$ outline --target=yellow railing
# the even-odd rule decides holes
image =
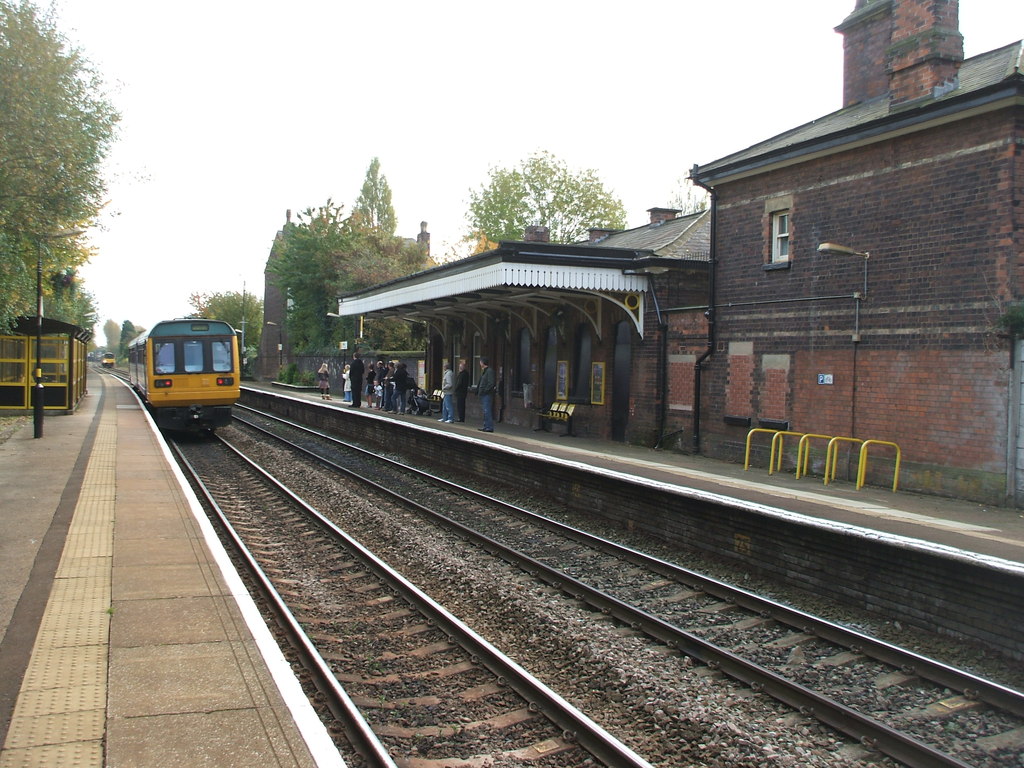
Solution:
[[[860,445],[856,485],[857,490],[861,489],[865,483],[870,446],[889,446],[895,450],[895,463],[892,490],[897,492],[901,455],[901,450],[897,444],[889,441],[817,434],[765,428],[756,428],[748,431],[745,448],[744,470],[749,470],[752,435],[759,433],[771,434],[768,471],[769,475],[782,468],[784,448],[784,437],[789,436],[799,436],[795,475],[796,479],[808,475],[810,441],[815,439],[828,440],[824,470],[824,485],[836,479],[839,447],[842,443],[852,443]]]
[[[818,439],[831,440],[831,436],[818,434],[804,434],[799,441],[795,477],[797,480],[803,475],[808,474],[809,452],[810,447],[808,442],[812,439]]]
[[[776,468],[781,470],[783,453],[783,444],[784,436],[801,436],[803,433],[765,428],[756,428],[749,431],[746,439],[745,458],[744,469],[748,471],[750,458],[751,438],[756,433],[763,433],[772,434],[772,440],[770,445],[768,474],[773,474]],[[778,462],[775,461],[777,455]]]
[[[837,469],[838,457],[838,443],[847,442],[860,444],[864,441],[857,438],[840,436],[832,438],[829,443],[827,449],[824,479],[825,486],[835,479]]]
[[[896,453],[892,491],[897,492],[899,470],[901,459],[901,452],[899,447],[896,443],[892,442],[877,440],[865,440],[861,447],[856,488],[859,490],[864,484],[866,475],[868,452],[869,445],[883,445],[893,447]]]

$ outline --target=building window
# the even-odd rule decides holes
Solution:
[[[772,228],[772,248],[771,259],[772,263],[789,262],[789,246],[790,222],[789,210],[774,211],[771,218]]]
[[[472,346],[472,355],[470,375],[471,381],[473,385],[477,385],[480,375],[480,368],[479,363],[482,356],[482,338],[478,333],[473,335]]]

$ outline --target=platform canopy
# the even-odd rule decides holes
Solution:
[[[676,259],[658,257],[649,251],[582,245],[566,245],[532,242],[504,242],[496,249],[408,276],[339,298],[339,314],[345,316],[361,315],[370,318],[396,317],[433,324],[443,330],[449,321],[457,320],[485,328],[485,320],[511,312],[536,332],[541,320],[571,305],[588,317],[599,335],[601,331],[600,316],[607,303],[618,306],[630,316],[641,336],[645,297],[650,274],[662,272],[679,264]]]
[[[78,326],[54,319],[42,317],[42,334],[47,336],[66,335],[86,343],[92,338],[92,331]],[[15,335],[21,335],[34,336],[37,331],[37,318],[33,316],[20,316],[16,320],[13,330]]]

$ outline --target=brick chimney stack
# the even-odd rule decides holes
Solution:
[[[618,229],[604,228],[591,228],[588,230],[589,234],[589,238],[588,242],[595,243],[605,239],[610,235],[622,231]]]
[[[946,88],[955,87],[958,69],[963,60],[963,39],[958,27],[958,0],[857,0],[855,10],[836,29],[844,38],[844,107],[888,94],[892,105],[936,95]]]
[[[958,26],[958,0],[897,0],[895,8],[892,42],[889,49],[890,89],[892,105],[937,95],[956,86],[958,69],[964,60],[963,39]]]
[[[889,75],[886,68],[887,54],[892,32],[892,12],[893,0],[857,0],[856,9],[836,29],[844,38],[844,81],[843,106],[846,107],[884,95],[889,92]]]
[[[524,242],[535,242],[546,243],[550,241],[550,235],[549,228],[541,225],[531,225],[526,227],[524,238]]]
[[[681,211],[677,209],[662,208],[657,207],[648,209],[651,224],[658,224],[675,218]]]

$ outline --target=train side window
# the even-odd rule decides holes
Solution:
[[[184,347],[184,370],[188,373],[198,373],[203,371],[203,342],[200,340],[186,340],[183,345]]]
[[[230,340],[216,340],[211,340],[211,348],[214,372],[230,372],[232,369],[232,361]]]
[[[154,361],[155,373],[160,374],[166,374],[173,373],[175,369],[174,354],[174,342],[164,342],[154,341]]]

